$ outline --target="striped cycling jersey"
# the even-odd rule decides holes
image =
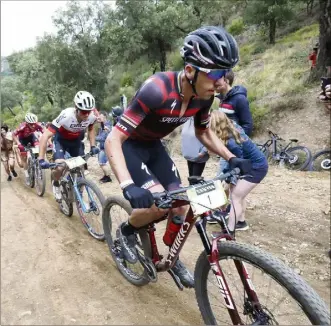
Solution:
[[[59,138],[67,140],[75,140],[81,138],[87,128],[92,128],[96,120],[96,114],[94,111],[89,114],[88,119],[84,121],[78,122],[76,115],[76,108],[68,108],[63,110],[62,110],[58,117],[54,119],[48,128],[52,133],[57,134]]]
[[[161,139],[169,134],[175,129],[186,122],[190,117],[194,116],[195,127],[201,129],[207,129],[209,124],[210,116],[209,111],[214,98],[213,96],[207,100],[200,99],[193,96],[183,116],[180,116],[182,101],[180,93],[180,72],[160,72],[148,78],[138,91],[116,125],[116,128],[128,136],[132,139],[147,141]]]
[[[39,123],[35,123],[29,124],[26,122],[24,122],[20,124],[20,126],[12,133],[20,139],[22,139],[27,138],[33,134],[38,131],[43,132],[43,128]]]

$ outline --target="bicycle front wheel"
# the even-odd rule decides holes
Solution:
[[[230,241],[218,242],[219,262],[234,303],[241,320],[240,324],[251,324],[260,325],[264,324],[297,325],[327,325],[331,322],[328,307],[312,288],[297,274],[280,260],[265,252],[255,247]],[[212,325],[232,323],[224,297],[228,295],[222,289],[223,280],[218,282],[211,268],[205,252],[203,252],[197,260],[195,272],[195,289],[197,301],[204,321],[207,325]],[[249,287],[254,287],[260,306],[258,311],[255,302],[251,302],[246,292],[241,278],[236,267],[238,263],[244,265],[250,277]]]
[[[33,162],[31,157],[29,157],[27,162],[28,168],[29,181],[27,183],[28,186],[32,188],[35,186],[35,178],[34,176],[35,174]]]
[[[324,150],[320,151],[314,155],[310,164],[310,171],[322,171],[329,172],[331,169],[331,151],[330,149],[328,150]]]
[[[44,195],[46,187],[46,175],[45,170],[41,169],[38,163],[37,163],[35,167],[35,181],[36,189],[38,196],[42,197]]]
[[[80,216],[82,222],[92,237],[98,240],[103,241],[105,237],[102,225],[102,207],[105,201],[105,199],[102,193],[99,189],[94,183],[83,178],[78,180],[77,185],[79,191],[82,198],[81,202],[77,197],[76,202],[77,210]]]

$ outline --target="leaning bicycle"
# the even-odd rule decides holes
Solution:
[[[256,144],[259,148],[264,154],[267,159],[272,162],[281,166],[285,166],[289,169],[294,170],[299,170],[303,171],[308,167],[312,156],[310,151],[307,147],[303,146],[292,146],[293,143],[297,143],[299,139],[290,139],[290,142],[285,146],[280,142],[285,141],[281,137],[271,131],[271,130],[267,130],[270,137],[264,144]]]
[[[95,183],[85,178],[83,170],[84,170],[83,166],[92,155],[92,153],[88,153],[83,156],[73,157],[66,159],[61,163],[50,163],[50,168],[53,169],[59,166],[64,166],[65,170],[59,182],[60,184],[61,198],[59,201],[59,207],[62,213],[69,217],[71,217],[73,213],[73,203],[75,203],[81,220],[83,224],[92,237],[98,240],[104,240],[104,234],[102,224],[102,209],[105,199],[102,193]]]
[[[228,182],[234,176],[238,176],[238,170],[236,169],[207,182],[201,179],[197,180],[198,184],[176,190],[153,194],[156,206],[160,208],[172,208],[184,205],[191,205],[188,213],[168,253],[165,257],[159,253],[155,237],[155,224],[152,223],[138,231],[137,238],[138,263],[134,264],[128,263],[123,257],[120,243],[116,235],[116,230],[123,220],[119,221],[121,214],[125,215],[125,220],[131,213],[132,209],[129,203],[120,196],[112,196],[106,199],[103,211],[103,224],[106,240],[112,257],[122,275],[131,283],[137,286],[141,286],[157,281],[159,272],[169,272],[180,290],[184,288],[178,278],[171,270],[194,225],[199,235],[204,248],[197,261],[194,274],[196,299],[203,319],[207,325],[226,324],[240,325],[247,324],[256,325],[279,324],[284,325],[329,324],[330,320],[329,311],[325,304],[313,289],[297,274],[280,260],[262,250],[250,245],[236,242],[227,229],[225,219],[213,212],[226,203],[227,199],[221,184],[222,179]],[[214,233],[209,237],[206,227],[206,220],[208,216],[216,220],[220,225],[222,231]],[[168,218],[165,216],[155,223]]]

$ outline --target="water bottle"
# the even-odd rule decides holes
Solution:
[[[163,239],[164,243],[168,246],[171,246],[173,243],[180,229],[183,222],[183,220],[181,216],[174,216],[168,225],[165,233],[163,237]]]

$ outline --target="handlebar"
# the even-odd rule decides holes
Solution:
[[[158,208],[170,208],[171,206],[172,201],[177,199],[173,197],[180,194],[185,193],[188,189],[194,187],[191,185],[187,187],[182,187],[178,189],[171,191],[167,191],[156,193],[152,193],[155,203]],[[208,183],[207,182],[220,180],[221,181],[225,181],[228,183],[230,182],[232,177],[243,177],[245,176],[240,176],[240,169],[236,168],[232,170],[215,178],[209,180],[205,180],[204,183]]]
[[[66,165],[66,163],[65,162],[62,162],[58,163],[50,163],[49,165],[49,169],[53,169],[59,166],[65,167]],[[90,152],[86,154],[81,156],[81,157],[87,161],[89,158],[95,156],[91,153],[93,152]]]
[[[285,140],[281,138],[278,134],[274,133],[269,129],[266,130],[268,130],[268,134],[272,137],[276,138],[278,140]]]

